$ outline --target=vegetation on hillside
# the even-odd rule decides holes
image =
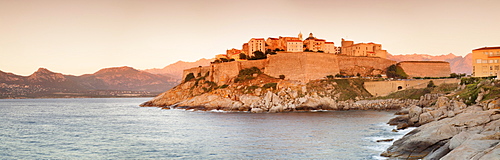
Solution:
[[[324,97],[327,96],[333,99],[341,100],[358,99],[362,99],[367,98],[372,96],[363,86],[366,79],[337,79],[327,78],[329,79],[318,80],[309,82],[307,85],[308,92],[312,92],[316,93],[320,96]]]
[[[387,77],[391,78],[402,79],[407,79],[408,77],[408,76],[403,69],[399,66],[395,65],[392,65],[388,67],[386,72],[387,76]]]
[[[458,86],[458,84],[451,84],[447,83],[436,86],[433,81],[430,81],[427,86],[426,88],[416,89],[407,89],[398,91],[390,94],[386,96],[378,97],[375,99],[388,99],[392,98],[395,99],[420,99],[420,97],[426,94],[433,93],[448,94],[453,92]]]
[[[464,101],[468,105],[476,103],[483,100],[487,100],[495,98],[500,97],[500,81],[496,80],[492,80],[485,78],[469,77],[471,78],[462,78],[461,80],[461,84],[463,89],[458,92],[457,91],[456,97]]]

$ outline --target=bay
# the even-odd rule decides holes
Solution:
[[[297,113],[271,113],[257,114],[242,112],[211,112],[176,110],[164,110],[153,107],[141,107],[137,105],[151,98],[91,98],[87,99],[0,99],[0,159],[383,159],[377,156],[393,142],[374,142],[379,139],[398,138],[409,131],[391,132],[393,128],[385,123],[394,116],[392,111],[340,111]]]

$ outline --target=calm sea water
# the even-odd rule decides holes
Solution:
[[[377,143],[377,139],[396,138],[401,137],[405,132],[391,133],[392,127],[385,124],[393,116],[393,112],[365,111],[343,111],[333,112],[261,114],[172,110],[162,110],[158,108],[146,108],[137,106],[151,98],[111,98],[109,99],[42,99],[0,100],[0,159],[380,159],[379,154],[392,143],[391,142]]]

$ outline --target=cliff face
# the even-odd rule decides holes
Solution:
[[[416,102],[413,100],[385,100],[363,101],[354,102],[353,99],[363,99],[371,96],[363,87],[363,80],[359,79],[331,79],[315,80],[308,83],[284,80],[270,77],[264,74],[258,73],[240,74],[232,82],[220,86],[213,82],[204,80],[207,77],[197,77],[179,85],[168,91],[163,93],[151,100],[142,104],[141,106],[155,106],[162,107],[166,109],[174,108],[183,109],[208,110],[242,111],[261,112],[286,112],[295,111],[326,110],[375,109],[381,110],[388,109],[396,109]]]

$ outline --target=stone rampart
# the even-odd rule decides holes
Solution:
[[[382,58],[374,57],[364,57],[342,56],[338,56],[338,64],[340,71],[349,75],[355,75],[359,73],[363,76],[380,74],[381,72],[385,72],[386,68],[398,62]]]
[[[385,96],[391,93],[395,92],[399,90],[410,89],[419,89],[427,87],[428,83],[432,80],[435,85],[439,85],[445,83],[459,83],[461,79],[427,79],[425,80],[416,80],[394,81],[382,81],[366,82],[365,81],[364,86],[367,91],[374,96]]]
[[[328,75],[334,75],[339,73],[338,65],[336,56],[331,54],[322,53],[304,52],[293,53],[287,52],[289,53],[281,53],[274,55],[268,56],[268,63],[264,71],[264,73],[273,77],[279,77],[280,75],[284,75],[285,79],[292,80],[296,80],[304,82],[307,82],[311,80],[323,78]]]
[[[212,74],[210,73],[211,71],[211,67],[209,66],[202,66],[200,67],[196,67],[184,70],[183,73],[182,79],[184,82],[184,80],[187,75],[187,74],[192,73],[193,73],[195,77],[204,76],[208,74]]]
[[[361,57],[339,56],[333,54],[310,52],[298,52],[294,53],[288,52],[281,52],[275,55],[269,55],[267,59],[262,60],[238,61],[219,63],[208,66],[191,68],[184,71],[183,80],[188,73],[194,73],[196,77],[200,73],[202,77],[209,73],[209,77],[206,77],[207,80],[213,81],[220,85],[227,83],[235,77],[236,77],[241,69],[255,67],[259,68],[266,74],[273,77],[279,77],[284,74],[286,80],[295,80],[303,82],[308,82],[311,80],[324,78],[329,75],[335,75],[343,72],[349,75],[355,75],[359,73],[363,76],[380,74],[385,71],[387,67],[397,63],[394,61],[382,58],[372,57]],[[415,77],[440,77],[449,76],[450,72],[449,62],[419,62],[403,63],[400,64],[408,75]],[[401,86],[395,82],[387,87],[392,89],[383,88],[381,93],[386,93],[393,90],[394,86]],[[409,85],[413,82],[408,82],[404,85]]]
[[[407,74],[411,77],[449,77],[451,73],[450,65],[448,62],[440,61],[404,61],[397,64],[405,71],[406,75]]]
[[[238,75],[240,69],[240,65],[238,61],[232,61],[234,62],[229,62],[214,64],[211,65],[211,69],[212,71],[210,77],[211,77],[210,80],[218,84],[219,85],[221,85],[229,82],[230,80]]]

